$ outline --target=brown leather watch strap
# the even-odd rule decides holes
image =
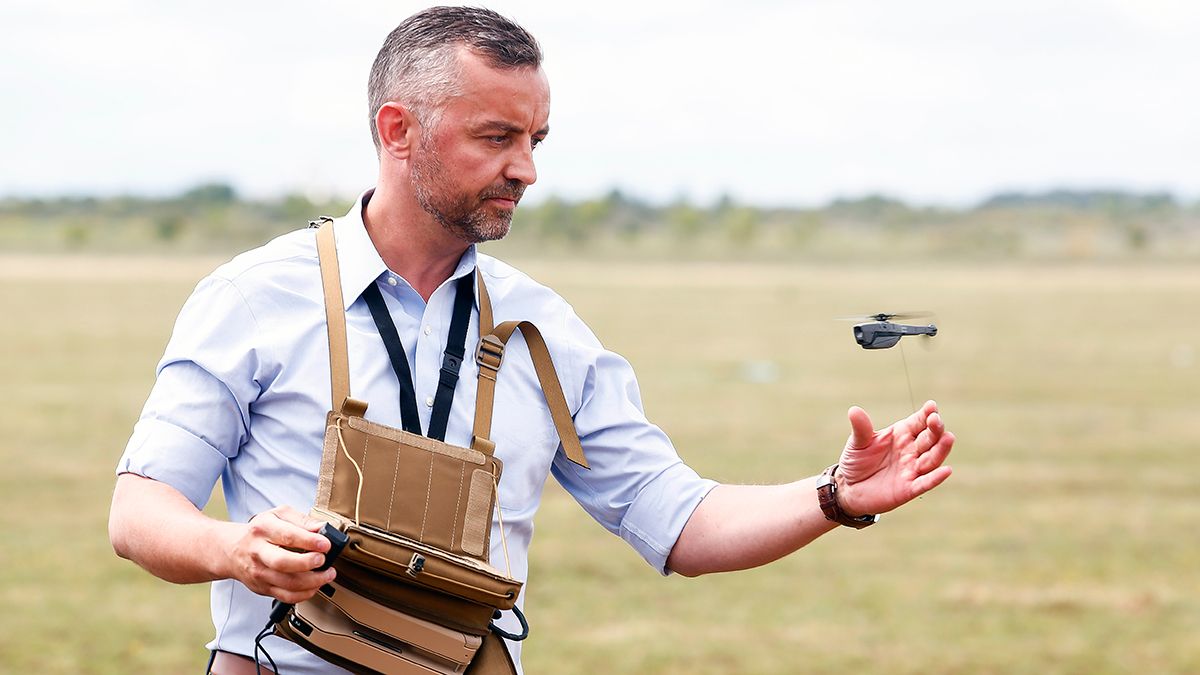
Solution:
[[[837,486],[834,478],[838,465],[834,464],[826,469],[818,478],[816,490],[820,507],[827,520],[832,521],[844,526],[861,529],[876,523],[879,519],[879,515],[866,515],[855,517],[850,516],[842,510],[838,501],[836,492]]]

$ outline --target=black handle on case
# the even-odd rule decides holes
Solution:
[[[515,605],[511,608],[518,620],[523,631],[519,634],[510,633],[498,627],[494,621],[489,624],[488,628],[501,637],[511,641],[523,641],[529,636],[529,624],[520,609]],[[494,620],[498,620],[501,615],[501,611],[497,609],[494,615]]]
[[[325,554],[325,560],[323,564],[315,569],[315,571],[323,571],[332,566],[337,558],[349,542],[349,536],[338,530],[328,523],[324,523],[318,532],[329,540],[331,547],[329,551]]]

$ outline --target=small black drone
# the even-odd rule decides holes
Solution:
[[[925,335],[931,337],[937,335],[938,329],[936,325],[930,324],[923,326],[892,323],[892,319],[909,319],[929,315],[923,313],[901,314],[893,314],[880,313],[863,317],[874,321],[867,323],[861,323],[854,326],[853,331],[856,342],[864,349],[885,349],[896,345],[902,336],[917,335]]]

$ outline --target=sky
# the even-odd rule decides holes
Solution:
[[[587,4],[545,0],[498,0],[486,5],[518,21],[541,41],[552,91],[551,135],[535,155],[540,177],[527,199],[596,197],[614,188],[650,201],[735,199],[760,205],[803,206],[879,192],[923,205],[970,205],[998,191],[1093,188],[1169,191],[1185,199],[1200,199],[1200,3],[1171,0],[981,0],[639,1],[617,0]],[[173,3],[145,0],[111,0],[101,3],[6,0],[0,10],[0,196],[84,194],[173,194],[204,181],[230,182],[246,195],[263,198],[298,191],[314,197],[353,195],[372,184],[378,167],[368,129],[365,88],[368,70],[386,34],[425,2],[319,2]]]

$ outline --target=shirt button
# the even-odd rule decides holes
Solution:
[[[387,283],[391,286],[397,286],[398,283],[396,278],[393,276],[389,276],[387,279]]]
[[[423,333],[427,336],[431,335],[432,330],[431,326],[427,325],[426,324],[423,328]]]
[[[425,402],[427,406],[428,407],[432,407],[434,403],[434,397],[432,396],[427,396]]]

